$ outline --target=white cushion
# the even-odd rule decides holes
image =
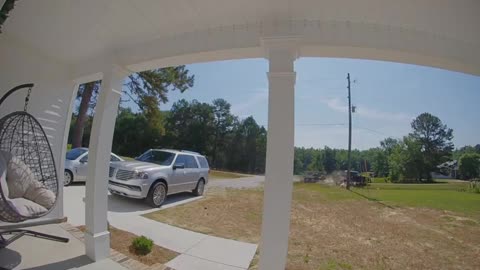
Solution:
[[[46,188],[45,187],[41,182],[35,181],[29,187],[23,197],[43,206],[44,207],[48,209],[52,208],[55,202],[56,198],[55,194],[50,190]]]
[[[5,151],[0,151],[0,187],[1,191],[6,198],[9,198],[9,191],[6,178],[7,170],[7,161],[5,157],[4,156]]]
[[[15,199],[11,199],[7,202],[13,207],[16,209],[16,212],[23,216],[28,217],[38,216],[43,214],[47,212],[48,210],[44,207],[30,200],[23,198],[17,198]]]
[[[7,158],[7,182],[9,193],[9,198],[13,199],[20,198],[24,198],[32,201],[48,209],[50,209],[54,205],[56,198],[55,194],[44,186],[41,182],[37,181],[36,177],[27,165],[23,161],[7,152],[2,151],[2,155]]]
[[[7,182],[9,190],[9,197],[13,199],[18,198],[24,197],[25,194],[31,185],[37,182],[33,173],[25,163],[15,156],[13,156],[8,160],[7,167]]]

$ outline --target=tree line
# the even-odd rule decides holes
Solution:
[[[230,112],[231,105],[223,99],[216,99],[211,103],[203,103],[196,100],[190,102],[183,99],[174,103],[170,111],[162,111],[157,114],[149,114],[143,111],[133,112],[131,108],[120,107],[116,122],[112,147],[112,152],[123,156],[136,157],[148,149],[155,148],[183,149],[199,152],[207,156],[211,168],[232,171],[256,174],[264,174],[266,149],[266,136],[267,132],[264,127],[257,124],[252,116],[242,120]],[[88,147],[92,120],[93,116],[87,116],[84,133],[82,137],[82,146]],[[77,118],[74,114],[71,125],[70,134],[74,133]],[[69,144],[72,140],[73,136],[69,136]]]
[[[167,148],[193,150],[206,155],[212,168],[249,173],[263,173],[265,168],[266,144],[267,130],[262,126],[258,125],[253,117],[241,119],[231,113],[231,106],[225,99],[217,99],[210,103],[182,100],[175,102],[170,111],[160,111],[160,105],[168,102],[168,92],[173,91],[184,92],[194,85],[194,77],[184,65],[141,72],[130,75],[125,83],[124,92],[129,99],[121,101],[114,134],[112,151],[120,155],[134,157],[151,148]],[[453,150],[453,130],[444,125],[439,118],[428,113],[423,113],[411,122],[412,132],[402,138],[387,138],[381,141],[379,147],[361,151],[352,149],[351,158],[352,169],[362,172],[373,172],[376,176],[386,177],[393,182],[432,181],[431,172],[439,171],[438,165],[452,159],[457,159],[461,178],[470,179],[480,177],[480,145],[472,147],[468,146],[457,150]],[[72,117],[69,140],[73,147],[88,147],[92,119],[101,82],[97,81],[81,85],[77,94],[78,106]],[[308,171],[319,171],[327,173],[347,169],[347,150],[325,147],[321,149],[295,147],[294,174],[303,174]],[[138,106],[138,111],[133,112],[129,105],[125,106],[127,101],[132,102]]]
[[[428,113],[423,113],[411,122],[412,132],[402,138],[387,138],[381,141],[379,147],[361,151],[352,149],[351,158],[351,169],[361,172],[371,172],[378,177],[384,177],[391,182],[432,182],[432,172],[449,173],[448,168],[444,169],[437,167],[443,163],[455,159],[458,163],[458,178],[467,179],[472,179],[480,177],[480,144],[473,146],[466,146],[455,150],[452,142],[453,136],[453,130],[444,125],[439,118]],[[302,174],[308,171],[318,171],[328,174],[338,170],[347,170],[347,150],[324,147],[323,149],[305,148],[295,148],[294,174]]]
[[[151,148],[167,148],[197,151],[207,156],[212,168],[222,170],[263,174],[265,165],[267,129],[257,124],[253,117],[241,119],[231,113],[231,106],[225,99],[217,99],[210,103],[203,103],[196,100],[189,101],[183,99],[174,103],[170,111],[162,111],[158,114],[152,115],[142,111],[133,112],[131,108],[120,108],[115,128],[112,151],[120,155],[134,157]],[[454,150],[451,141],[453,137],[452,130],[441,123],[440,119],[428,113],[423,113],[412,122],[412,132],[400,139],[388,138],[381,141],[379,147],[363,150],[351,150],[352,170],[363,172],[371,172],[378,177],[385,177],[392,182],[411,182],[432,181],[430,172],[439,171],[438,165],[452,159],[459,160],[460,178],[471,179],[480,176],[480,144],[475,146],[467,146]],[[328,174],[340,170],[347,170],[348,158],[348,151],[344,149],[335,149],[327,147],[320,149],[296,147],[294,158],[294,174],[301,175],[309,171],[318,171]],[[82,144],[87,147],[92,118],[88,117]],[[75,125],[75,115],[71,128],[71,133]]]
[[[156,127],[151,127],[152,117],[148,117],[143,113],[134,113],[129,108],[121,109],[116,124],[112,150],[120,155],[137,156],[147,149],[154,148],[165,148],[189,150],[199,152],[207,156],[211,168],[249,173],[263,173],[265,166],[266,138],[266,130],[263,126],[259,126],[253,118],[240,119],[230,112],[231,105],[223,99],[216,99],[211,103],[205,103],[194,100],[190,102],[183,99],[174,103],[170,111],[164,112],[155,120],[159,123]]]
[[[127,100],[121,100],[114,133],[112,151],[123,156],[134,157],[151,148],[163,148],[182,149],[196,151],[206,155],[212,168],[250,173],[263,173],[265,166],[266,140],[266,129],[256,123],[253,117],[241,119],[230,112],[231,105],[223,99],[216,99],[211,104],[199,102],[195,100],[190,102],[183,100],[174,103],[170,111],[160,111],[160,105],[168,102],[168,92],[173,91],[183,92],[192,87],[194,83],[194,77],[185,66],[178,66],[150,70],[132,74],[125,80],[123,92]],[[69,139],[72,148],[81,147],[88,147],[93,116],[98,95],[101,90],[101,81],[95,81],[80,85],[77,95],[77,101],[78,105],[72,117]],[[128,104],[132,102],[137,105],[138,111],[133,111]]]

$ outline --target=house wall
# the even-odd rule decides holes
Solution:
[[[64,139],[68,134],[68,126],[70,121],[72,98],[74,87],[74,82],[70,79],[68,66],[43,55],[34,49],[26,46],[17,40],[4,34],[0,34],[0,95],[2,96],[9,90],[18,85],[26,83],[34,83],[35,87],[32,90],[28,112],[35,116],[45,130],[53,152],[57,170],[60,179],[60,183],[63,183],[64,152]],[[0,118],[14,111],[23,110],[26,90],[20,90],[8,98],[0,107]],[[60,185],[59,192],[58,204],[46,218],[54,218],[63,216],[63,185]],[[5,225],[0,222],[0,226]]]

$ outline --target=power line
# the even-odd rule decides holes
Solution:
[[[298,126],[344,126],[347,124],[343,123],[304,123],[300,124],[295,124]]]
[[[355,126],[355,128],[360,129],[366,130],[377,134],[385,136],[389,136],[389,135],[380,131],[374,130],[369,128],[357,126]]]
[[[345,126],[348,124],[344,123],[298,123],[300,124],[295,124],[295,126]],[[355,129],[360,129],[370,131],[370,132],[385,136],[391,137],[395,137],[381,131],[368,128],[362,126],[352,125],[352,130]],[[263,124],[257,123],[260,125],[267,126],[267,124]]]

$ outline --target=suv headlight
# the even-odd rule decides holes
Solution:
[[[134,173],[135,178],[140,179],[148,179],[149,176],[148,173],[141,171],[135,171],[135,175]]]

